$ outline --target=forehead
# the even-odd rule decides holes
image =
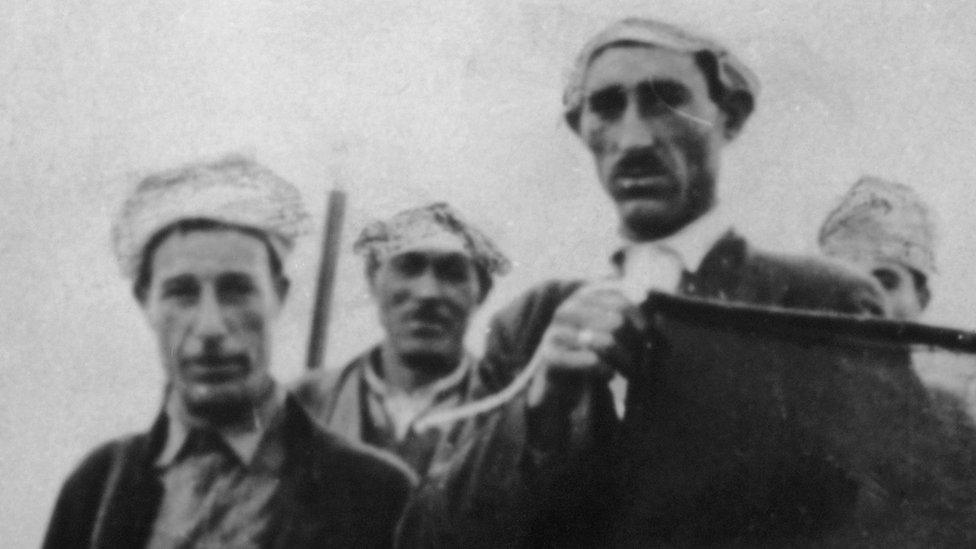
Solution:
[[[432,261],[448,260],[462,262],[473,265],[473,258],[465,251],[461,251],[452,249],[436,248],[413,248],[395,254],[389,257],[384,263],[391,263],[416,258]]]
[[[704,75],[695,60],[693,54],[649,46],[630,44],[620,44],[607,47],[595,55],[588,66],[584,83],[584,89],[590,91],[610,86],[619,86],[630,87],[645,81],[668,80],[682,83],[690,89],[708,91]]]
[[[258,237],[233,229],[213,229],[215,230],[174,231],[160,244],[153,255],[153,278],[157,280],[188,274],[204,277],[229,272],[247,273],[258,276],[270,271],[266,245]]]

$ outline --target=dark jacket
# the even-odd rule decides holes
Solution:
[[[582,451],[539,452],[528,444],[531,421],[521,396],[481,421],[486,427],[466,446],[447,472],[427,481],[404,515],[399,540],[402,546],[602,546],[628,543],[614,537],[620,508],[641,504],[627,499],[633,496],[625,468],[634,464],[621,454],[621,433],[629,426],[647,424],[641,416],[618,423],[606,385],[595,385],[584,422],[589,432],[588,446]],[[708,252],[696,274],[685,273],[679,293],[727,302],[860,315],[880,316],[884,312],[880,292],[872,281],[840,265],[816,259],[770,254],[755,250],[740,237],[730,232]],[[559,305],[581,286],[582,282],[549,282],[537,287],[500,312],[493,320],[482,367],[494,386],[505,386],[528,363]],[[669,359],[660,346],[648,345],[646,334],[635,333],[625,338],[626,356],[635,357],[634,364],[618,365],[631,375],[627,415],[639,415],[641,407],[633,395],[646,394],[649,381],[636,366]],[[848,501],[855,487],[829,465],[812,458],[809,467],[781,483],[787,491],[795,487],[807,490],[812,482]],[[699,543],[723,543],[743,539],[737,531],[721,531]],[[654,540],[658,543],[670,543],[669,531],[657,531]],[[820,492],[797,504],[820,505]],[[734,526],[753,527],[747,516]],[[783,491],[777,491],[766,503],[773,504]],[[795,517],[783,517],[783,523],[791,524]],[[650,539],[628,540],[639,545]]]
[[[292,397],[286,400],[283,440],[286,454],[275,515],[272,519],[270,547],[385,547],[391,545],[395,525],[416,480],[405,467],[368,449],[355,447],[318,428]],[[154,463],[165,442],[168,421],[166,414],[161,414],[148,433],[130,436],[104,444],[86,457],[65,483],[58,498],[43,547],[54,549],[77,547],[142,547],[147,543],[163,496],[163,488]]]
[[[884,299],[876,282],[841,263],[814,257],[768,253],[753,247],[742,237],[729,230],[705,255],[696,273],[684,272],[678,294],[735,303],[853,315],[885,316]],[[582,285],[582,281],[550,281],[533,288],[497,314],[491,323],[481,374],[492,390],[502,388],[528,363],[559,305]]]

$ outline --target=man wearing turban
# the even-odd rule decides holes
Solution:
[[[725,223],[716,193],[722,151],[740,134],[756,103],[758,80],[738,58],[719,44],[659,21],[631,18],[616,22],[595,36],[580,52],[564,95],[565,120],[592,152],[600,184],[616,207],[623,244],[612,256],[613,276],[598,281],[558,281],[540,285],[500,312],[492,322],[483,366],[493,379],[529,379],[525,390],[483,421],[487,426],[445,474],[429,480],[409,507],[402,526],[404,545],[427,542],[479,546],[500,542],[517,545],[578,546],[758,543],[785,532],[815,533],[833,518],[833,502],[851,498],[856,487],[828,463],[810,456],[807,467],[784,471],[778,485],[760,487],[769,496],[755,507],[738,509],[739,516],[711,515],[708,502],[653,524],[642,523],[640,538],[615,526],[621,506],[639,507],[616,444],[633,404],[657,388],[649,362],[657,351],[644,334],[654,321],[637,310],[650,291],[766,306],[862,315],[882,315],[882,300],[874,281],[850,268],[815,258],[777,255],[758,250]],[[742,476],[715,487],[716,501],[726,501],[753,478]],[[753,471],[757,485],[770,472]],[[716,518],[700,528],[703,517]]]
[[[259,164],[245,158],[229,157],[218,161],[187,166],[145,178],[125,203],[113,229],[113,244],[124,275],[132,281],[133,293],[157,337],[166,379],[163,409],[149,431],[108,442],[89,454],[63,485],[47,534],[44,547],[267,547],[386,546],[392,544],[394,526],[411,489],[413,476],[403,467],[369,449],[353,446],[322,430],[269,374],[272,329],[290,288],[284,265],[295,239],[304,232],[309,219],[296,188]]]
[[[464,349],[464,338],[470,318],[491,291],[494,276],[506,273],[510,263],[486,235],[467,222],[449,205],[441,202],[401,211],[389,219],[375,221],[362,230],[354,249],[365,257],[365,271],[370,293],[376,302],[386,337],[339,370],[322,368],[307,375],[296,387],[296,393],[317,419],[333,431],[398,454],[423,477],[432,466],[451,457],[454,443],[462,430],[417,432],[413,426],[426,415],[456,407],[482,395],[485,391],[477,375],[475,359]]]
[[[854,184],[839,204],[826,218],[819,234],[820,248],[826,256],[845,261],[877,279],[886,297],[890,317],[899,320],[918,321],[930,302],[929,278],[935,273],[935,224],[932,212],[913,189],[906,185],[874,177],[863,177]]]

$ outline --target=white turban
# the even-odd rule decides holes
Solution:
[[[607,47],[618,43],[633,43],[662,48],[682,53],[695,54],[701,52],[709,52],[715,59],[717,76],[727,93],[746,93],[754,103],[760,88],[759,81],[754,73],[724,47],[709,39],[694,35],[673,25],[645,18],[626,18],[611,25],[599,33],[587,43],[577,57],[563,96],[565,112],[568,118],[581,109],[584,99],[584,85],[588,68],[595,55]]]
[[[469,256],[475,264],[481,266],[489,274],[505,275],[510,270],[510,262],[491,240],[479,230],[463,220],[457,212],[446,203],[440,202],[401,211],[388,220],[373,221],[363,229],[354,245],[354,250],[382,262],[390,257],[418,249],[434,249],[456,251]]]
[[[845,195],[840,205],[829,214],[820,231],[819,242],[822,250],[826,255],[856,262],[863,260],[890,260],[904,265],[926,275],[936,272],[934,253],[935,239],[935,224],[930,209],[909,186],[873,177],[862,177]]]
[[[146,245],[161,230],[183,220],[204,219],[257,230],[265,234],[282,261],[292,249],[295,238],[308,231],[309,217],[298,190],[291,184],[252,160],[237,156],[230,156],[214,162],[193,164],[152,175],[142,180],[125,203],[112,228],[113,247],[124,276],[134,279],[138,275]]]

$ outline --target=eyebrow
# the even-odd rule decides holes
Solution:
[[[163,289],[172,289],[191,284],[195,284],[196,282],[193,276],[188,274],[181,274],[162,280],[161,285]]]
[[[245,284],[249,286],[255,286],[254,278],[251,274],[238,271],[221,273],[216,279],[217,285],[229,283],[234,284]]]
[[[230,271],[219,273],[215,279],[218,282],[243,282],[252,283],[254,278],[252,274],[244,271]],[[197,278],[191,274],[183,273],[162,280],[161,285],[165,288],[187,284],[193,284],[197,283]]]
[[[471,259],[469,255],[459,251],[451,250],[447,251],[435,250],[411,250],[395,255],[392,259],[404,258],[409,256],[422,257],[426,259],[435,260],[446,258],[459,257],[457,258]]]
[[[446,251],[444,252],[435,252],[429,255],[431,257],[438,260],[445,259],[471,259],[470,255],[457,251]]]
[[[598,87],[592,88],[587,95],[591,96],[597,93],[614,90],[625,90],[629,88],[636,88],[642,85],[649,84],[653,90],[660,86],[672,86],[686,91],[690,88],[683,82],[674,78],[664,77],[660,78],[645,79],[639,81],[631,87],[626,86],[620,83],[614,82]]]

